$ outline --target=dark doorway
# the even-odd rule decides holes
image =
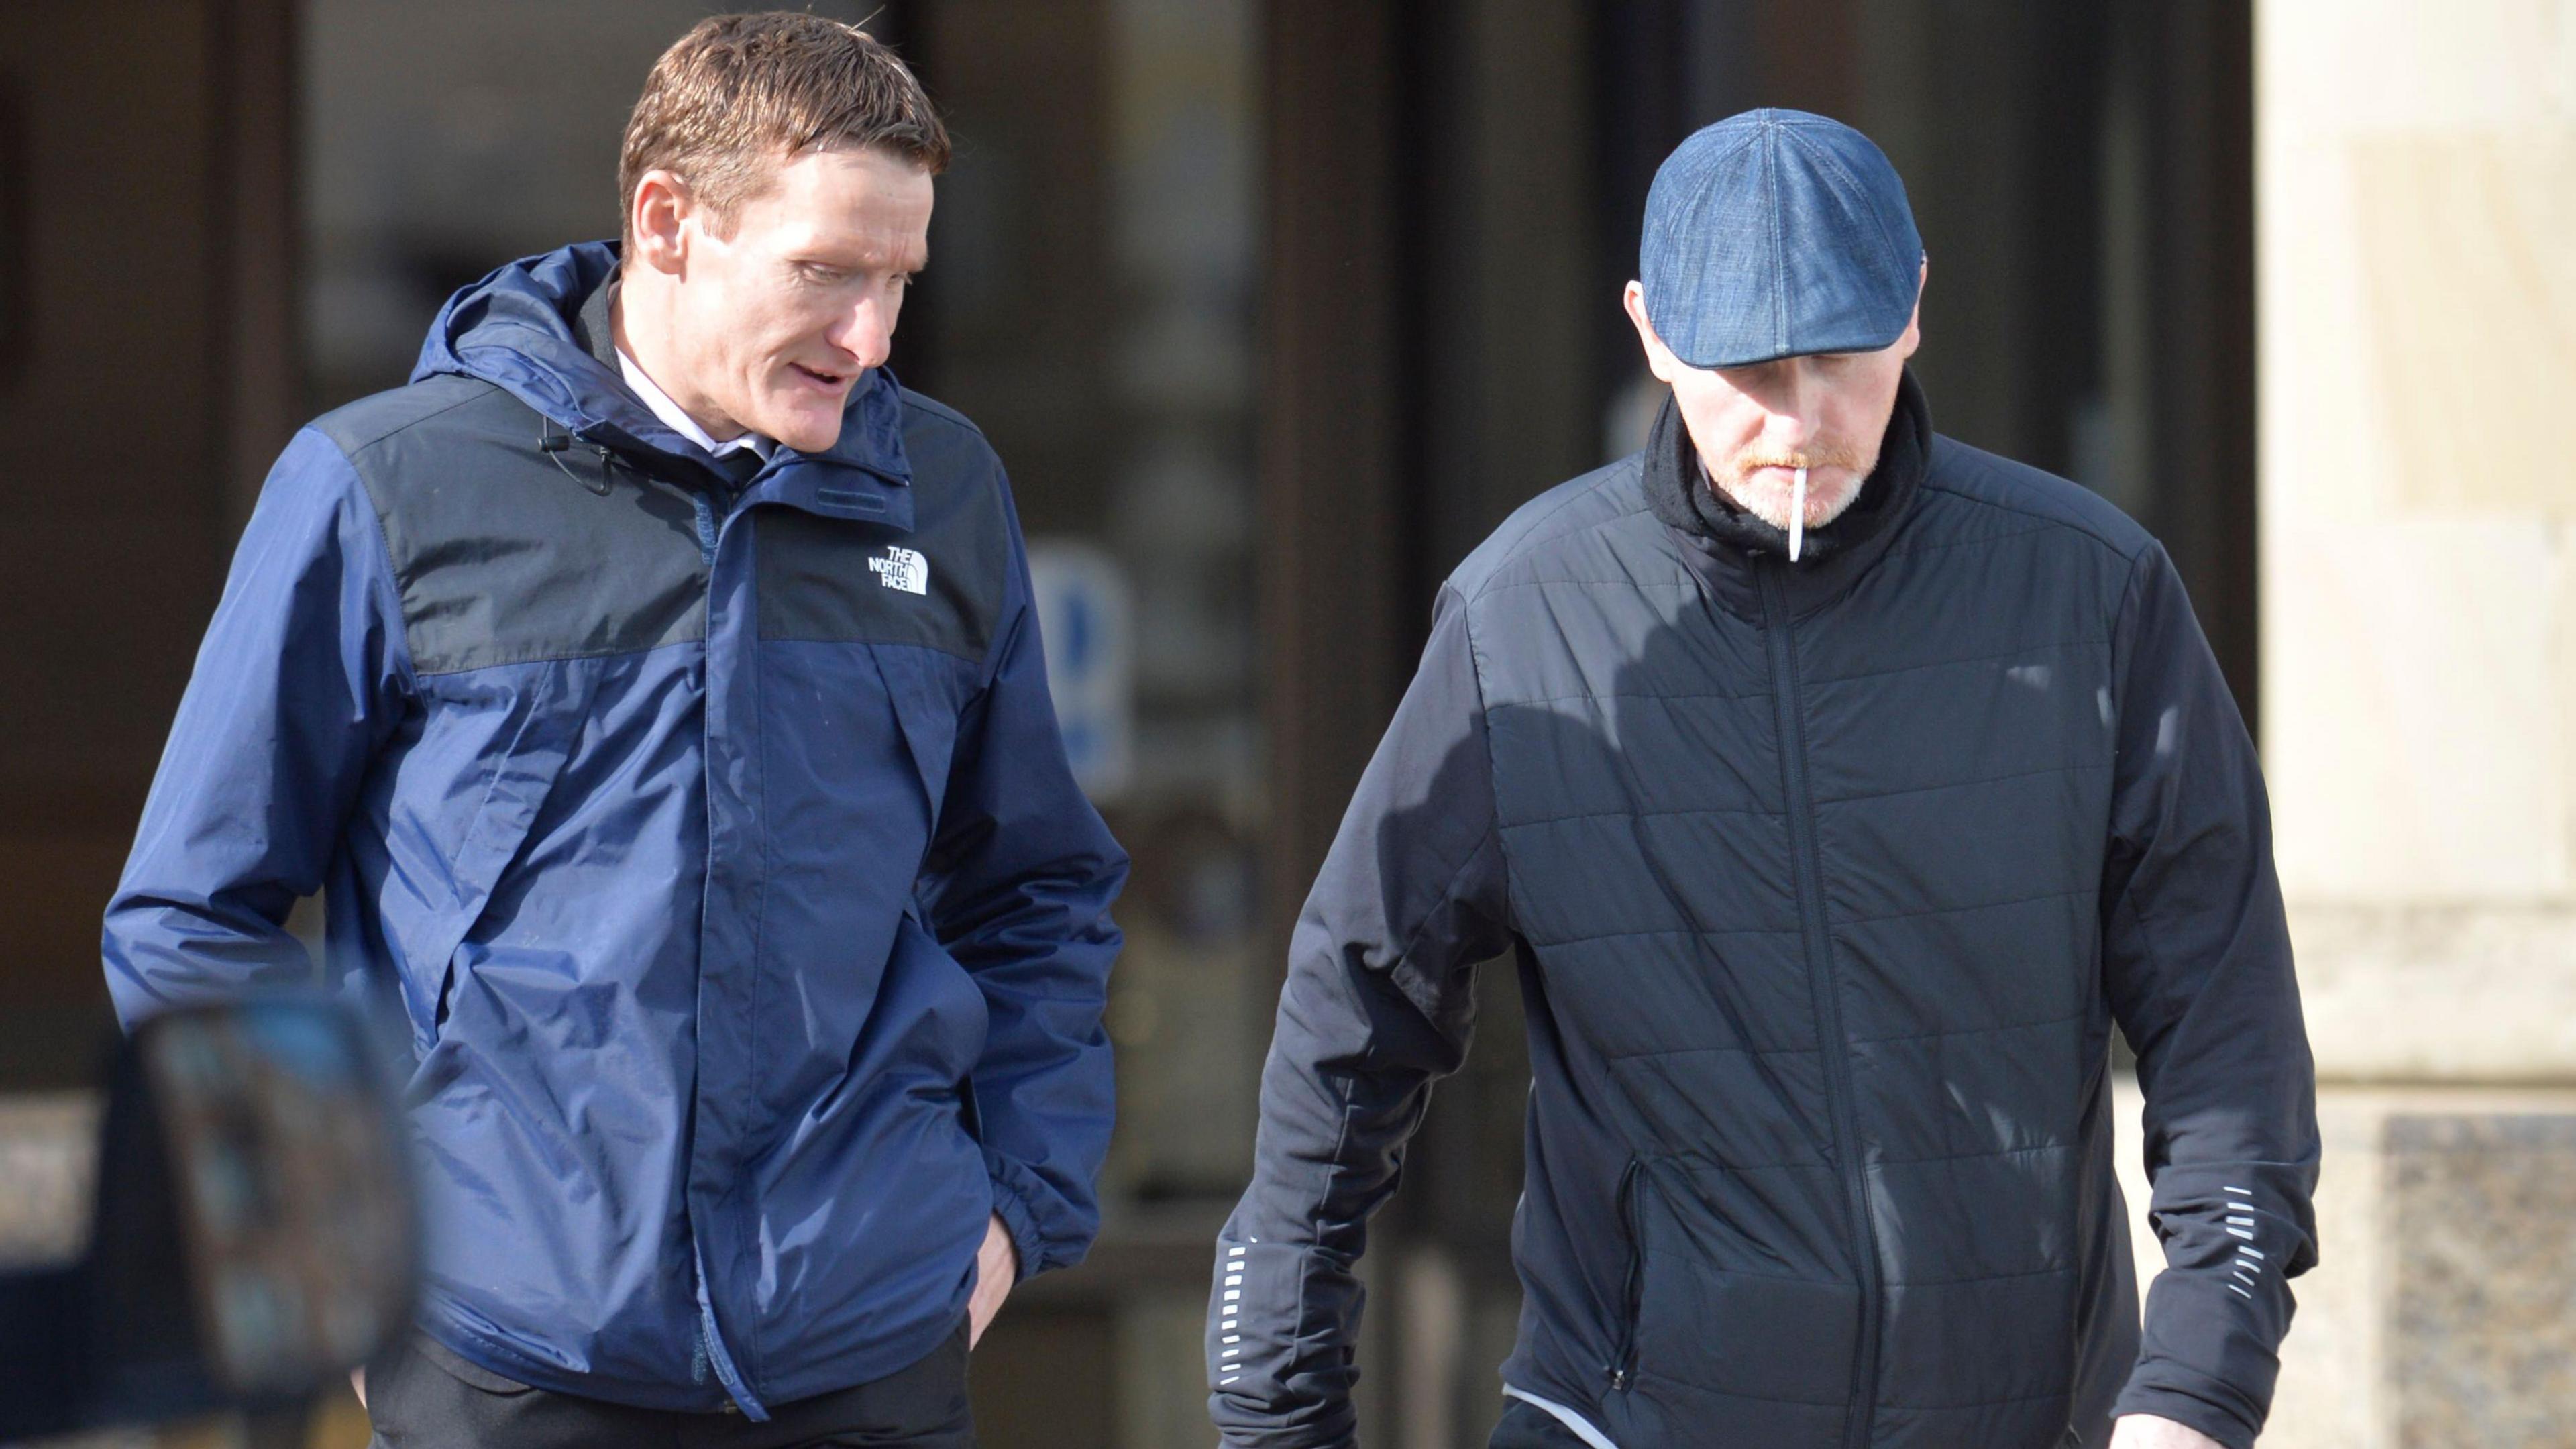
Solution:
[[[17,6],[0,23],[0,421],[12,435],[13,560],[0,579],[0,626],[9,641],[0,714],[0,878],[9,881],[9,935],[0,962],[0,1091],[86,1085],[112,1030],[99,959],[100,915],[114,886],[235,532],[268,461],[293,427],[289,274],[292,18],[289,0],[106,1],[81,7]]]

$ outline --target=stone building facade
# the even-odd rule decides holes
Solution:
[[[2255,6],[2262,741],[2320,1085],[2326,1155],[2319,1204],[2323,1262],[2304,1283],[2268,1445],[2380,1449],[2565,1445],[2576,1439],[2576,462],[2563,434],[2576,387],[2576,3],[2516,0],[2429,7],[2402,0],[2262,0]]]

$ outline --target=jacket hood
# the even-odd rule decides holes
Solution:
[[[433,322],[410,377],[415,383],[443,373],[472,377],[499,387],[578,437],[623,449],[641,448],[702,462],[706,454],[659,421],[626,387],[613,366],[592,353],[576,327],[582,307],[618,271],[619,247],[611,241],[576,244],[506,264],[450,297]],[[886,367],[865,373],[846,404],[842,431],[832,448],[813,459],[864,470],[898,483],[909,482],[911,471],[903,446],[901,387]],[[781,445],[782,456],[807,457]]]

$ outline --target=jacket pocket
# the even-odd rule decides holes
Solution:
[[[422,1049],[434,1044],[447,1018],[455,985],[455,958],[460,947],[483,917],[506,870],[520,855],[579,738],[589,711],[592,675],[557,661],[514,670],[493,670],[492,675],[515,674],[517,680],[492,679],[480,702],[501,714],[490,735],[503,743],[487,757],[484,769],[459,785],[477,791],[475,804],[447,865],[448,901],[415,956],[420,970],[439,972],[438,990],[419,1032]],[[473,695],[456,701],[471,708]]]
[[[1699,1206],[1661,1189],[1650,1172],[1641,1186],[1641,1217],[1652,1252],[1645,1267],[1635,1335],[1637,1365],[1654,1371],[1653,1396],[1671,1405],[1714,1406],[1738,1400],[1732,1412],[1756,1413],[1771,1427],[1743,1442],[1782,1445],[1833,1440],[1859,1390],[1854,1377],[1862,1316],[1858,1286],[1847,1279],[1810,1279],[1776,1276],[1773,1264],[1755,1261],[1725,1267],[1709,1260],[1694,1243]]]
[[[1638,1202],[1642,1162],[1633,1156],[1623,1170],[1616,1196],[1618,1213],[1627,1236],[1628,1249],[1618,1333],[1607,1377],[1611,1391],[1625,1391],[1633,1381],[1636,1365],[1638,1329],[1641,1317],[1645,1269],[1643,1215]]]
[[[906,1050],[946,1081],[968,1119],[972,1120],[971,1074],[982,1056],[990,1031],[990,1008],[979,986],[918,915],[917,907],[908,906],[899,918],[885,982],[881,989],[878,1012],[905,1025]]]

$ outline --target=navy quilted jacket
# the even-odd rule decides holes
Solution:
[[[2285,1280],[2313,1262],[2314,1092],[2254,751],[2163,550],[2132,522],[2077,486],[1936,436],[1910,378],[1864,500],[1790,565],[1767,526],[1713,506],[1669,406],[1646,452],[1560,486],[1522,509],[1447,582],[1424,658],[1300,918],[1263,1083],[1257,1174],[1221,1237],[1207,1342],[1214,1414],[1229,1444],[1269,1449],[1350,1444],[1357,1258],[1435,1077],[1457,1067],[1469,1039],[1471,966],[1506,952],[1517,961],[1535,1067],[1514,1243],[1525,1303],[1505,1381],[1616,1447],[2023,1449],[2104,1442],[2115,1413],[2155,1412],[2244,1447],[2262,1426],[2293,1301]],[[2136,1047],[2147,1104],[2145,1152],[2168,1265],[2140,1319],[2113,1148],[2108,1072],[2114,1027]]]

